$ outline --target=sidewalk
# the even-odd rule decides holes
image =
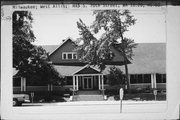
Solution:
[[[113,105],[120,104],[120,101],[73,101],[71,102],[63,102],[47,103],[25,103],[22,105],[30,105],[37,106],[35,105],[42,106],[49,106],[47,105],[52,106],[50,105],[55,106],[57,105],[70,106],[72,105],[73,106],[81,105],[79,106],[88,105]],[[167,101],[122,101],[122,104],[127,105],[142,104],[167,104]]]

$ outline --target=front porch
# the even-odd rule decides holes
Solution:
[[[73,78],[73,89],[74,91],[83,90],[103,90],[104,88],[104,76],[101,74],[86,74],[81,75],[74,75]]]
[[[73,91],[84,90],[104,90],[104,75],[98,70],[88,65],[85,66],[79,70],[74,73],[73,76]]]

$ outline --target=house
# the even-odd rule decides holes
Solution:
[[[74,50],[76,46],[77,45],[73,42],[72,38],[68,38],[65,40],[63,40],[62,44],[58,45],[50,45],[42,46],[48,53],[49,51],[49,58],[54,66],[55,69],[63,76],[64,76],[66,83],[65,87],[71,88],[76,91],[81,90],[102,90],[106,89],[109,85],[108,86],[108,81],[106,77],[107,74],[109,74],[109,69],[113,64],[114,65],[124,71],[124,59],[121,53],[112,46],[111,45],[111,49],[115,56],[111,62],[107,62],[106,64],[106,68],[101,73],[100,71],[97,67],[91,66],[86,63],[79,61],[79,57],[77,52],[75,51]],[[164,43],[139,43],[137,47],[134,51],[135,56],[134,56],[132,61],[126,61],[129,63],[128,66],[130,82],[129,81],[131,90],[132,89],[143,88],[151,87],[149,88],[156,88],[165,89],[166,87],[166,44]],[[58,90],[58,86],[47,85],[45,89],[43,86],[38,87],[37,89],[39,89]],[[33,89],[32,88],[32,86],[27,86],[27,90]],[[24,82],[20,83],[24,85]]]

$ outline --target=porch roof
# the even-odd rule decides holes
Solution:
[[[102,74],[96,67],[88,66],[89,65],[81,66],[68,66],[58,65],[54,65],[54,67],[57,71],[58,72],[63,76],[71,76],[75,75],[90,74]]]
[[[86,65],[79,70],[74,73],[74,75],[78,75],[79,73],[79,75],[84,74],[101,74],[100,70],[99,70],[96,68],[89,65]]]
[[[82,66],[68,66],[58,65],[54,65],[54,67],[57,71],[58,72],[63,76],[72,76],[74,73],[82,68]]]

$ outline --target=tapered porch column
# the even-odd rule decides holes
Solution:
[[[154,74],[154,88],[157,88],[156,81],[156,74]]]
[[[151,74],[151,88],[154,88],[154,76],[155,75]]]
[[[21,77],[21,91],[26,91],[26,79],[23,77]]]
[[[21,91],[23,91],[23,78],[21,76]]]
[[[78,90],[78,76],[76,76],[76,90]]]
[[[101,88],[101,76],[99,74],[98,76],[99,80],[98,78],[99,82],[99,91]]]
[[[101,81],[102,80],[101,84],[102,82],[102,90],[104,90],[104,79],[103,74],[101,77],[102,77]]]
[[[24,78],[24,91],[26,91],[26,78]]]

